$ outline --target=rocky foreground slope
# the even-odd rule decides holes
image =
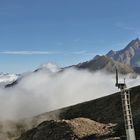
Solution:
[[[76,105],[59,110],[60,114],[59,115],[59,119],[62,120],[64,119],[69,120],[82,117],[83,118],[87,118],[94,121],[106,124],[112,123],[113,125],[115,124],[117,125],[113,127],[114,134],[113,132],[113,135],[109,137],[118,137],[122,139],[124,138],[125,140],[125,132],[123,119],[123,115],[122,110],[120,93],[116,93],[105,97],[90,101]],[[134,125],[136,133],[137,139],[140,139],[140,96],[140,86],[138,86],[131,89],[131,98],[132,110],[134,121]],[[33,119],[34,125],[36,121],[34,120],[41,120],[51,116],[55,119],[57,119],[58,115],[58,111],[52,111],[54,112],[47,113],[37,116]],[[93,139],[95,138],[92,134],[89,139]],[[55,113],[57,114],[55,117]],[[106,137],[102,138],[105,139],[105,138]]]
[[[122,110],[120,93],[116,93],[111,95],[94,100],[86,102],[69,107],[54,111],[42,114],[35,117],[18,122],[14,123],[15,122],[10,122],[6,125],[7,124],[0,125],[0,139],[3,140],[16,140],[14,139],[23,140],[44,140],[43,137],[47,140],[72,140],[73,137],[80,140],[84,139],[88,140],[101,139],[125,139],[125,133]],[[131,89],[131,100],[132,110],[134,121],[134,125],[136,133],[137,140],[140,139],[140,85]],[[76,138],[79,136],[84,136],[83,137]],[[66,138],[67,135],[67,139]]]
[[[127,65],[114,60],[111,58],[107,56],[100,56],[98,57],[97,55],[97,57],[89,61],[82,63],[79,64],[74,66],[75,67],[79,69],[88,69],[90,71],[104,71],[104,70],[110,73],[114,73],[116,68],[118,69],[119,73],[123,74],[134,73],[134,70],[130,67]]]

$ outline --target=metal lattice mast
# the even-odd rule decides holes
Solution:
[[[127,89],[125,82],[123,83],[118,83],[118,72],[116,68],[116,87],[118,87],[120,89],[121,93],[122,106],[123,110],[124,120],[125,124],[125,128],[126,132],[127,140],[136,140],[135,135],[134,127],[133,122],[131,109],[130,96],[130,91],[131,90]]]

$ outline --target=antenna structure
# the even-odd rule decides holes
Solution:
[[[116,67],[116,82],[115,86],[119,88],[117,89],[120,89],[121,93],[121,97],[122,103],[123,113],[125,125],[126,134],[127,140],[136,140],[134,127],[133,122],[131,109],[130,98],[130,91],[131,90],[127,89],[126,83],[125,85],[125,80],[124,78],[124,83],[119,83],[118,78],[118,71]]]

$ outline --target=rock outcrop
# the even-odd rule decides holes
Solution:
[[[98,139],[98,138],[102,137],[106,137],[110,136],[113,132],[113,124],[107,124],[99,123],[89,119],[83,118],[75,118],[77,119],[67,120],[61,120],[54,121],[56,120],[45,121],[40,124],[36,127],[32,129],[21,135],[21,137],[17,140],[82,140],[89,137],[93,139],[94,138]]]

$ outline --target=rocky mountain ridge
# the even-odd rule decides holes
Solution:
[[[111,58],[116,61],[120,62],[124,64],[126,64],[132,67],[140,67],[140,42],[139,38],[135,38],[137,39],[131,41],[124,49],[118,51],[114,51],[112,50],[110,51],[105,55]]]
[[[77,64],[73,66],[79,69],[87,69],[91,71],[106,70],[104,71],[111,72],[111,73],[115,71],[115,68],[116,66],[119,71],[119,72],[123,74],[132,73],[140,73],[140,41],[137,37],[137,39],[131,41],[124,49],[117,51],[110,50],[106,55],[101,55],[103,56],[97,55],[92,59],[92,60]]]
[[[81,69],[87,69],[91,71],[105,71],[110,73],[114,73],[116,68],[118,69],[119,73],[124,74],[130,73],[134,73],[134,70],[132,68],[125,64],[119,63],[121,62],[116,61],[109,57],[105,56],[95,56],[97,57],[92,60],[82,63],[81,63],[77,65],[75,65],[76,68]]]

